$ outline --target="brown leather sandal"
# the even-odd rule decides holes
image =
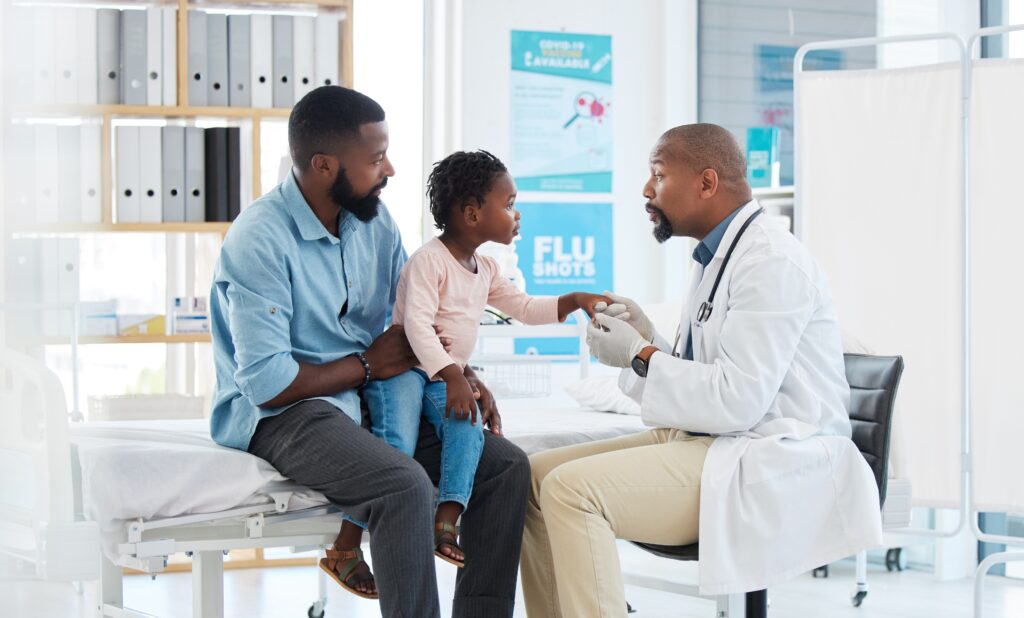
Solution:
[[[353,594],[365,599],[377,600],[380,596],[376,593],[366,593],[359,590],[356,586],[366,581],[374,579],[372,573],[355,576],[351,575],[360,563],[365,563],[361,549],[357,547],[352,549],[344,550],[326,549],[326,557],[319,560],[319,567],[329,575],[342,587]],[[329,561],[335,561],[336,570],[329,567]]]
[[[465,566],[464,560],[458,560],[451,556],[446,555],[441,551],[441,547],[446,546],[457,550],[463,552],[462,547],[457,543],[458,528],[450,523],[444,522],[439,522],[435,524],[434,540],[435,544],[435,555],[443,560],[460,568]]]

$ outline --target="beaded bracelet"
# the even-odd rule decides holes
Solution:
[[[364,380],[362,384],[358,387],[360,389],[365,388],[371,380],[371,369],[369,364],[364,354],[358,352],[351,355],[356,357],[361,363],[363,367],[364,371]]]

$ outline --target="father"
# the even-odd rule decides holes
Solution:
[[[210,429],[217,443],[255,454],[298,483],[318,491],[368,528],[376,581],[357,552],[358,540],[338,539],[327,562],[340,580],[362,593],[379,597],[383,616],[428,617],[440,615],[435,576],[433,538],[434,486],[439,478],[441,443],[428,425],[421,434],[413,460],[361,428],[359,389],[371,380],[388,378],[414,367],[416,360],[400,326],[386,330],[400,270],[407,259],[396,224],[378,197],[395,170],[387,157],[388,130],[383,109],[368,96],[340,86],[315,88],[295,105],[289,118],[288,135],[294,168],[283,182],[243,211],[226,236],[214,277],[211,305],[217,384]],[[466,564],[458,573],[452,616],[460,617],[512,616],[529,476],[526,454],[506,440],[488,433],[474,483],[473,500],[464,513]],[[501,427],[490,392],[471,375],[470,383],[479,392],[483,418],[496,434]]]

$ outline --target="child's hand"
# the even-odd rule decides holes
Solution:
[[[606,296],[581,292],[573,293],[573,298],[576,303],[578,308],[584,310],[592,321],[598,308],[597,305],[604,302],[604,306],[612,304],[612,299]]]
[[[473,390],[469,383],[464,376],[460,375],[452,380],[446,380],[446,392],[447,396],[445,414],[446,419],[453,413],[458,420],[471,419],[472,424],[476,425],[478,409]]]

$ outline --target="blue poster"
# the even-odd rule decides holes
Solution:
[[[612,205],[608,203],[518,203],[517,207],[521,213],[521,238],[516,245],[519,266],[525,277],[527,294],[553,296],[576,291],[599,293],[613,289],[613,246]],[[539,338],[518,338],[515,344],[515,353],[578,354],[579,339]]]
[[[798,48],[793,46],[757,45],[756,72],[757,87],[756,100],[758,117],[753,124],[779,129],[779,139],[780,185],[793,184],[793,74],[794,58]],[[807,56],[804,63],[805,70],[836,70],[844,67],[843,52],[836,50],[816,50]]]
[[[612,49],[610,36],[524,31],[511,31],[511,166],[519,191],[572,192],[612,192]]]

